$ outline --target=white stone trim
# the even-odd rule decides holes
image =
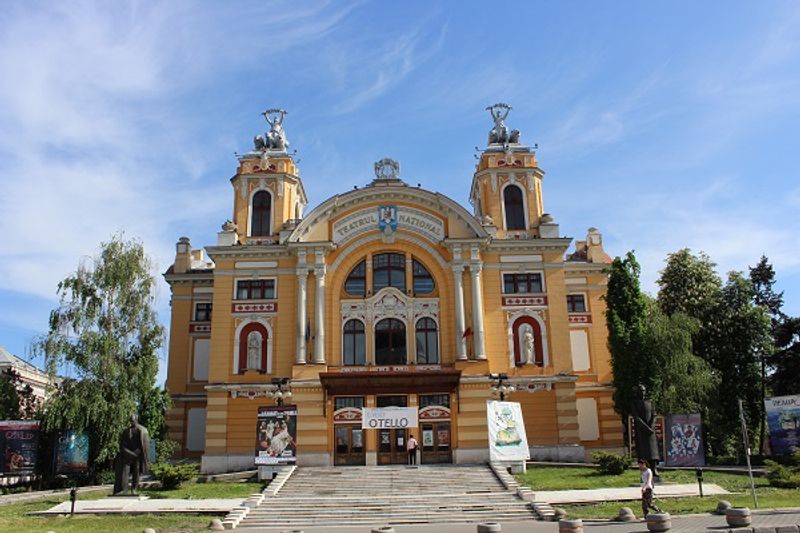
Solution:
[[[261,191],[265,191],[269,193],[271,202],[270,209],[270,235],[274,234],[275,226],[274,222],[275,216],[275,211],[274,207],[275,201],[275,192],[266,185],[266,180],[262,177],[259,181],[259,185],[251,191],[248,196],[247,213],[247,237],[253,237],[252,232],[252,219],[253,201],[255,194]],[[245,188],[248,186],[245,180]]]

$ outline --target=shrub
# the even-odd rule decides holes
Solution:
[[[175,450],[176,450],[179,444],[175,441],[167,438],[168,439],[156,440],[156,463],[164,463],[171,459]]]
[[[630,465],[630,461],[628,457],[601,451],[597,451],[592,454],[592,459],[598,466],[598,470],[601,474],[612,475],[621,475]]]
[[[152,465],[150,469],[153,475],[160,483],[162,489],[167,490],[179,488],[183,482],[194,478],[198,473],[198,465],[195,463],[180,463],[172,464],[164,462],[165,463],[156,463]]]
[[[778,462],[770,460],[765,461],[767,468],[767,478],[771,486],[782,488],[800,488],[800,450],[785,460],[786,465],[779,464]]]

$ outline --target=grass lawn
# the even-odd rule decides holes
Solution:
[[[19,533],[42,532],[53,530],[59,533],[83,533],[87,531],[123,533],[140,533],[144,528],[151,527],[160,532],[176,533],[205,531],[213,515],[184,514],[166,515],[77,515],[73,517],[51,516],[26,516],[29,512],[45,510],[64,501],[68,501],[68,497],[56,496],[47,499],[25,503],[0,505],[0,530],[4,533]],[[262,490],[263,486],[260,482],[211,482],[207,483],[186,483],[179,489],[167,491],[152,489],[141,491],[152,498],[172,498],[191,499],[214,498],[242,498]],[[100,491],[82,494],[78,491],[78,500],[91,500],[106,497],[109,493]]]
[[[225,499],[230,498],[245,498],[252,494],[261,492],[265,485],[261,482],[256,481],[236,482],[217,482],[197,483],[184,483],[180,488],[171,490],[151,489],[141,491],[152,498],[204,499],[205,498]]]
[[[601,475],[592,468],[570,467],[532,467],[524,474],[514,476],[521,484],[532,487],[534,491],[543,490],[588,489],[594,488],[638,486],[639,480],[638,470],[631,469],[619,476]],[[734,493],[723,496],[670,498],[658,499],[658,487],[656,487],[656,504],[663,510],[674,515],[713,512],[719,499],[726,499],[736,506],[745,506],[754,508],[747,475],[712,472],[704,472],[704,483],[714,483]],[[800,489],[778,489],[769,486],[765,477],[755,477],[754,481],[759,504],[762,509],[800,506]],[[613,518],[622,506],[631,507],[638,516],[641,512],[638,501],[611,501],[594,504],[579,504],[562,506],[571,518]],[[661,471],[662,480],[674,483],[697,483],[694,471]]]

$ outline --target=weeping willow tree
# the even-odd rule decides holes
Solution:
[[[49,430],[69,429],[88,432],[92,443],[91,458],[95,464],[108,463],[117,452],[119,435],[131,414],[152,403],[152,396],[160,391],[154,387],[158,368],[158,351],[163,343],[164,331],[154,310],[154,280],[151,275],[151,263],[140,242],[125,240],[118,235],[101,244],[100,254],[58,284],[59,306],[51,312],[48,333],[35,343],[35,350],[44,356],[47,371],[53,376],[60,374],[65,376],[46,404],[43,415],[44,427]],[[150,428],[155,433],[161,428]]]

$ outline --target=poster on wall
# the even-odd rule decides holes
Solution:
[[[666,417],[666,437],[665,442],[667,449],[665,460],[667,466],[698,467],[705,466],[705,458],[702,437],[702,420],[700,414],[691,414],[685,415],[673,414]]]
[[[0,421],[0,451],[3,455],[2,470],[1,474],[6,476],[23,475],[28,475],[33,473],[36,467],[39,436],[39,422],[21,421]]]
[[[800,395],[794,395],[769,398],[765,400],[766,413],[772,453],[776,455],[789,455],[800,450]]]
[[[296,463],[297,410],[297,406],[268,406],[259,407],[257,421],[256,452],[255,465],[279,465]]]
[[[82,473],[88,471],[89,453],[89,433],[72,431],[63,431],[58,433],[55,449],[55,470],[56,474]]]
[[[520,404],[516,402],[510,402],[489,400],[487,404],[487,417],[490,457],[491,461],[517,461],[531,459]]]

